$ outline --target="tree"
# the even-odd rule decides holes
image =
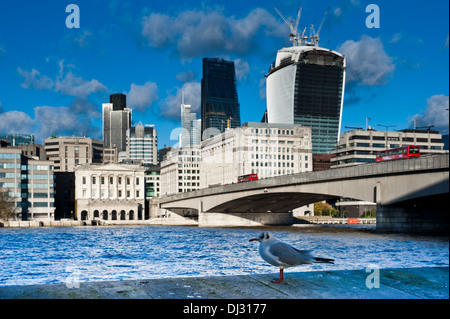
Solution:
[[[331,205],[330,205],[324,201],[320,202],[314,203],[314,215],[316,216],[320,214],[321,215],[323,214],[321,213],[325,210],[331,211],[333,209]]]
[[[13,199],[9,196],[8,191],[7,189],[0,189],[0,219],[7,220],[11,219],[14,215],[15,206],[14,203]]]

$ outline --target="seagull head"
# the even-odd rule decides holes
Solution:
[[[268,232],[262,232],[258,237],[250,239],[249,241],[257,241],[261,243],[263,243],[267,241],[275,238],[273,234],[267,231]]]

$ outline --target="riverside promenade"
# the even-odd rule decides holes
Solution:
[[[10,286],[0,287],[0,299],[189,299],[193,300],[204,299],[449,299],[449,267],[424,267],[420,268],[409,268],[379,269],[379,273],[373,269],[303,272],[285,272],[285,280],[280,284],[273,284],[269,282],[279,273],[247,275],[202,277],[167,278],[157,279],[101,282],[72,282],[60,284],[21,286]]]

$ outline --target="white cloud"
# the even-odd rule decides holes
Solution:
[[[147,82],[143,85],[131,84],[130,90],[127,94],[127,98],[129,107],[138,111],[143,114],[145,113],[147,109],[151,107],[154,101],[158,99],[158,88],[156,83],[151,82]]]
[[[201,82],[189,82],[184,84],[181,88],[176,88],[176,95],[169,95],[165,100],[164,106],[161,110],[161,115],[167,118],[178,121],[181,119],[181,111],[182,93],[184,93],[185,104],[191,105],[191,112],[197,113],[197,119],[201,118]]]
[[[73,65],[65,65],[64,60],[58,61],[59,67],[59,75],[54,79],[44,75],[41,75],[40,72],[34,69],[30,72],[26,71],[19,67],[17,72],[26,80],[22,83],[22,87],[26,89],[51,90],[56,92],[60,92],[65,95],[85,98],[92,93],[97,92],[103,92],[107,90],[106,86],[95,79],[88,81],[74,75],[72,72]]]
[[[195,72],[191,71],[185,71],[187,72],[182,72],[177,75],[176,74],[176,79],[182,82],[189,82],[193,81],[196,77],[197,75]]]
[[[235,65],[236,79],[240,81],[241,80],[246,79],[250,69],[249,66],[249,64],[245,61],[241,59],[236,59],[234,62]]]
[[[26,89],[27,89],[49,90],[54,89],[55,84],[53,80],[48,77],[44,75],[41,75],[40,72],[34,69],[33,68],[31,72],[25,71],[19,67],[18,69],[18,73],[25,79],[25,82],[21,84],[22,87]]]
[[[422,113],[414,115],[411,123],[415,123],[412,121],[418,121],[415,126],[421,127],[433,125],[436,126],[432,129],[443,130],[449,130],[449,96],[441,95],[433,95],[427,100],[427,104],[425,109]],[[413,124],[410,125],[413,126]]]
[[[30,116],[23,112],[17,111],[10,111],[8,112],[0,113],[0,132],[5,132],[10,133],[8,132],[21,133],[33,133],[33,126],[35,122]]]
[[[246,17],[240,19],[233,17],[226,17],[221,10],[216,10],[206,9],[205,11],[191,10],[183,11],[172,17],[164,14],[154,13],[147,16],[142,19],[142,30],[141,34],[146,41],[148,45],[158,48],[165,48],[171,46],[175,46],[181,57],[185,59],[190,59],[194,57],[227,53],[234,53],[245,54],[258,46],[255,37],[260,30],[264,30],[266,34],[286,37],[286,31],[281,23],[265,10],[260,8],[252,10]]]
[[[363,35],[359,41],[348,40],[341,45],[337,50],[345,55],[347,67],[346,78],[347,83],[355,83],[359,85],[368,85],[366,86],[382,85],[386,84],[389,77],[393,72],[395,68],[395,66],[392,61],[393,59],[386,54],[382,43],[379,38],[373,38]]]

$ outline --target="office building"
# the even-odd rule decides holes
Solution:
[[[48,160],[52,160],[54,163],[56,172],[74,172],[76,166],[81,164],[94,163],[101,163],[103,155],[103,143],[101,140],[87,137],[53,137],[44,140],[44,147],[46,154]]]
[[[10,145],[13,146],[26,145],[35,144],[35,139],[34,135],[30,134],[17,133],[13,133],[11,134],[0,134],[0,140],[8,140],[10,141]]]
[[[184,104],[184,94],[183,99],[181,106],[181,125],[182,129],[181,136],[181,147],[192,145],[199,145],[201,141],[201,120],[196,120],[196,113],[191,113],[191,105]]]
[[[130,108],[126,108],[126,96],[123,94],[112,94],[110,97],[110,103],[103,103],[103,140],[105,148],[112,148],[116,147],[119,153],[122,152],[126,152],[126,144],[127,130],[130,129],[132,121],[132,111]]]
[[[171,148],[165,155],[165,159],[161,163],[160,177],[161,181],[161,195],[169,195],[179,193],[188,192],[200,189],[200,175],[201,153],[200,146],[196,147]]]
[[[244,123],[242,127],[228,130],[223,133],[202,142],[201,188],[205,188],[210,186],[237,183],[239,176],[253,173],[258,174],[259,179],[308,171],[312,171],[311,132],[311,128],[297,125],[260,123]]]
[[[353,130],[342,134],[336,148],[330,152],[336,156],[331,158],[332,168],[349,166],[366,163],[374,163],[376,160],[376,153],[383,150],[402,147],[410,145],[416,145],[420,147],[421,156],[426,155],[445,153],[444,144],[442,140],[442,136],[438,131],[430,130],[408,129],[397,131],[377,131],[372,128],[367,130]]]
[[[156,165],[158,160],[157,155],[157,131],[153,125],[148,126],[144,126],[140,121],[136,126],[131,128],[127,130],[127,154],[126,159],[135,161],[138,160],[142,161],[143,164],[151,164]]]
[[[147,219],[145,197],[146,197],[145,186],[145,174],[146,168],[140,165],[119,163],[121,164],[85,164],[76,167],[75,171],[76,189],[75,194],[76,204],[76,219],[80,220],[95,221],[114,221],[123,222]]]
[[[312,135],[313,153],[326,153],[333,149],[338,140],[340,133],[345,82],[345,72],[346,64],[344,55],[329,49],[318,47],[318,38],[311,37],[313,42],[296,39],[293,47],[285,48],[278,51],[275,62],[271,66],[269,72],[266,76],[267,118],[269,123],[297,124],[312,127]]]
[[[201,110],[202,140],[218,133],[223,132],[228,128],[233,128],[241,126],[240,117],[240,107],[238,98],[234,62],[225,60],[220,58],[203,58],[203,77],[201,81]]]
[[[54,220],[55,208],[55,203],[54,199],[55,191],[55,179],[53,162],[44,160],[37,159],[23,155],[21,148],[11,147],[2,147],[0,150],[0,192],[5,193],[10,200],[14,203],[14,212],[13,220]]]
[[[98,139],[83,137],[53,137],[44,140],[44,148],[46,153],[47,159],[53,161],[55,172],[55,180],[58,191],[55,195],[55,219],[66,218],[74,218],[75,206],[75,178],[74,173],[75,169],[78,165],[94,163],[101,163],[103,158],[103,142]]]

